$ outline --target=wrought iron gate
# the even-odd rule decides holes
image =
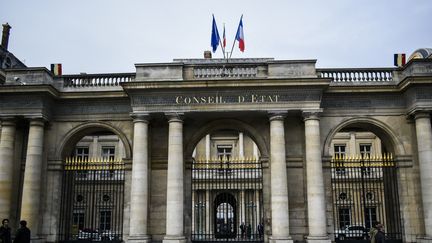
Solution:
[[[199,160],[194,161],[192,167],[192,214],[193,218],[192,227],[192,241],[196,242],[229,241],[247,241],[262,242],[264,237],[263,213],[262,176],[262,165],[258,160],[252,159],[228,159]]]
[[[102,158],[97,159],[79,158],[66,158],[64,169],[61,204],[60,227],[60,237],[62,242],[66,242],[81,241],[79,242],[92,241],[121,242],[123,233],[123,211],[124,189],[124,165],[121,160],[117,160]]]
[[[370,237],[368,233],[377,221],[384,225],[387,242],[402,242],[402,231],[397,182],[397,170],[391,154],[385,154],[381,156],[368,156],[336,157],[331,160],[333,199],[333,208],[335,224],[334,236],[336,241],[359,240],[368,241]]]

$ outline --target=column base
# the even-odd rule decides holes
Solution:
[[[127,242],[134,243],[150,243],[151,241],[151,237],[148,235],[131,235],[130,237],[129,235]]]
[[[172,236],[166,235],[163,240],[162,242],[165,243],[185,243],[186,241],[186,240],[185,236]]]
[[[293,243],[293,241],[291,237],[292,236],[282,237],[278,237],[270,236],[269,239],[269,243]]]
[[[306,238],[306,242],[309,243],[331,243],[331,241],[327,235],[323,236],[307,236]]]
[[[417,243],[432,243],[432,236],[424,236],[420,238],[417,238]]]

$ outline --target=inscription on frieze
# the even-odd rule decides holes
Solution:
[[[132,95],[132,104],[137,105],[143,104],[154,105],[201,105],[224,104],[240,104],[249,103],[253,104],[262,103],[281,103],[293,101],[316,101],[321,99],[321,92],[314,90],[303,91],[295,90],[291,90],[289,91],[274,91],[268,92],[262,91],[258,92],[254,91],[236,92],[229,91],[223,92],[205,92],[198,94],[187,92],[179,94],[173,93],[166,93],[158,95],[157,94],[145,95]]]

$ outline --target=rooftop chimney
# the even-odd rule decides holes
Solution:
[[[9,30],[10,32],[11,26],[7,23],[5,24],[3,24],[3,28],[2,37],[1,46],[5,49],[7,50],[8,48],[9,34]]]
[[[208,51],[204,51],[204,58],[207,59],[211,59],[212,58],[212,54],[211,51],[207,50]]]

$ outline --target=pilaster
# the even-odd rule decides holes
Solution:
[[[423,111],[414,113],[416,130],[417,140],[418,153],[420,172],[420,177],[422,196],[423,210],[425,230],[425,236],[421,238],[423,242],[428,242],[432,241],[432,175],[432,133],[430,113],[428,112]]]

